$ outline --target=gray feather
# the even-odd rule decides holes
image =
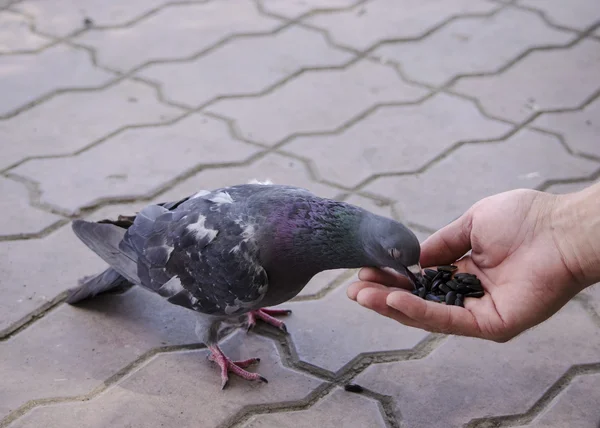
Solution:
[[[116,271],[126,279],[132,283],[139,284],[140,282],[137,272],[137,257],[135,253],[121,249],[120,244],[125,234],[126,230],[110,224],[104,224],[89,222],[82,220],[74,220],[72,224],[72,229],[82,242],[98,255]]]
[[[124,290],[129,288],[133,285],[128,281],[119,273],[111,268],[109,268],[104,271],[96,275],[89,276],[82,278],[79,282],[79,286],[69,290],[66,302],[69,304],[74,304],[86,299],[91,298],[108,291],[114,291],[118,289]]]

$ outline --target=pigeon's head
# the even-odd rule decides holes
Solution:
[[[420,257],[420,247],[419,240],[411,230],[401,223],[387,218],[375,215],[371,215],[366,217],[362,227],[365,250],[373,265],[380,267],[389,267],[408,277],[412,280],[415,274],[417,274],[421,271],[419,263]]]

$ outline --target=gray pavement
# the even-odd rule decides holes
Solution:
[[[456,217],[478,199],[497,192],[524,187],[563,193],[581,189],[600,178],[600,6],[597,0],[255,0],[133,0],[121,3],[96,0],[0,0],[0,293],[0,427],[279,427],[540,427],[598,428],[600,419],[600,287],[582,293],[548,321],[505,344],[433,334],[402,326],[348,301],[344,292],[357,272],[341,270],[320,273],[289,306],[288,337],[263,324],[250,333],[234,330],[223,341],[224,351],[237,360],[260,355],[259,372],[269,379],[269,385],[249,383],[232,375],[228,389],[221,391],[219,373],[194,335],[194,315],[136,287],[74,307],[63,303],[66,290],[105,265],[73,236],[69,223],[74,218],[97,219],[134,212],[145,204],[179,198],[199,190],[260,179],[306,187],[320,195],[345,200],[408,223],[421,240]],[[343,391],[349,381],[367,388],[361,395]]]

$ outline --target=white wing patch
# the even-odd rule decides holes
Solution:
[[[255,229],[253,224],[247,223],[249,224],[246,224],[241,234],[242,238],[243,238],[242,242],[247,242],[252,239],[254,238],[255,233]],[[239,244],[235,246],[229,251],[232,253],[236,253],[241,249],[240,244]],[[235,224],[242,226],[242,224],[241,220],[237,220]]]
[[[168,297],[166,298],[173,296],[178,293],[184,289],[179,278],[175,276],[165,283],[158,289],[158,293],[163,296]]]
[[[207,190],[202,190],[198,192],[191,197],[189,198],[192,199],[204,196],[210,194],[211,192]]]
[[[226,192],[220,192],[208,200],[212,202],[220,205],[221,204],[232,203],[234,202],[231,196]]]
[[[208,237],[210,243],[217,236],[218,232],[217,230],[206,228],[205,225],[206,217],[201,215],[200,215],[197,222],[186,226],[189,231],[194,233],[197,239],[202,239]]]
[[[248,184],[268,185],[273,185],[273,183],[272,181],[268,179],[262,182],[256,179],[253,179],[249,181]]]

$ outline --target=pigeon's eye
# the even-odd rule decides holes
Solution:
[[[400,259],[402,254],[401,254],[400,250],[396,249],[397,248],[393,248],[389,250],[389,252],[392,258],[397,259],[395,260]]]

